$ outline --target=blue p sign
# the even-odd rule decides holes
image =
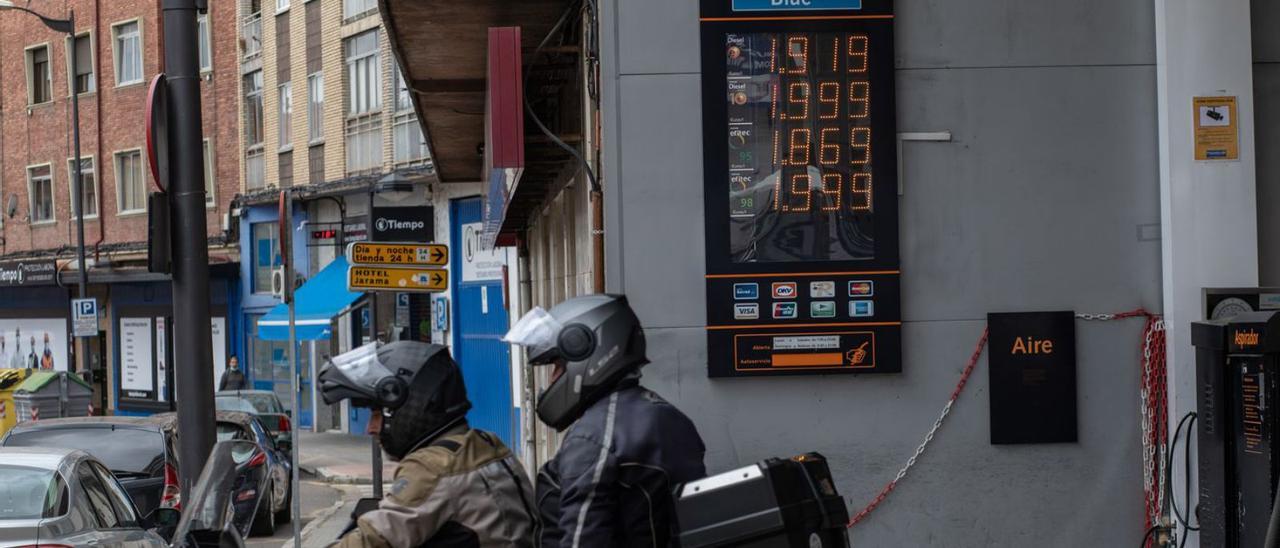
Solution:
[[[82,317],[96,317],[96,301],[91,299],[86,299],[84,300],[76,300],[76,306],[77,316]]]

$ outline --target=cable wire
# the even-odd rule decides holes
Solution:
[[[577,149],[567,144],[552,132],[542,121],[534,110],[529,98],[528,88],[532,73],[532,69],[525,72],[522,92],[524,107],[530,118],[542,133],[555,144],[570,153],[579,163],[589,180],[591,192],[599,192],[601,188],[596,175],[590,165]],[[554,36],[569,19],[570,15],[577,9],[579,3],[571,3],[531,55],[530,69],[533,67],[542,51]]]

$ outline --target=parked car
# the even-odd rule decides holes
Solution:
[[[235,390],[231,391],[220,391],[215,394],[215,408],[220,411],[237,411],[249,413],[260,417],[267,430],[286,453],[290,453],[292,444],[292,420],[291,413],[285,410],[278,397],[274,392],[262,390]]]
[[[218,441],[212,449],[205,467],[191,492],[190,501],[177,523],[171,548],[243,548],[243,532],[234,523],[234,517],[240,514],[243,508],[256,508],[260,500],[260,494],[266,492],[267,474],[266,455],[256,443],[242,440]]]
[[[49,447],[77,449],[87,452],[103,463],[120,482],[143,515],[148,515],[157,508],[180,509],[181,496],[177,450],[176,419],[161,417],[136,418],[128,417],[82,417],[78,418],[50,419],[21,423],[11,430],[0,442],[3,447]]]
[[[161,535],[151,530],[155,516],[142,517],[124,489],[104,464],[83,451],[52,448],[7,448],[0,449],[0,547],[27,546],[86,546],[95,545],[163,548],[169,545]]]
[[[249,488],[238,489],[235,501],[236,515],[235,523],[246,527],[245,534],[269,536],[274,535],[276,525],[288,522],[291,518],[290,508],[292,492],[291,485],[291,459],[268,432],[260,417],[249,413],[233,411],[217,411],[216,416],[216,429],[217,441],[244,441],[256,444],[261,452],[261,465],[266,471],[266,482],[260,497]],[[160,419],[176,418],[176,414],[167,413],[156,416]],[[242,503],[251,499],[257,501],[253,506]]]

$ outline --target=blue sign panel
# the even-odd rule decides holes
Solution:
[[[789,11],[812,10],[862,10],[862,0],[732,0],[733,11]]]

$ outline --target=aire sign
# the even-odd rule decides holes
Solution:
[[[862,0],[732,0],[733,11],[787,11],[810,10],[862,10]]]

